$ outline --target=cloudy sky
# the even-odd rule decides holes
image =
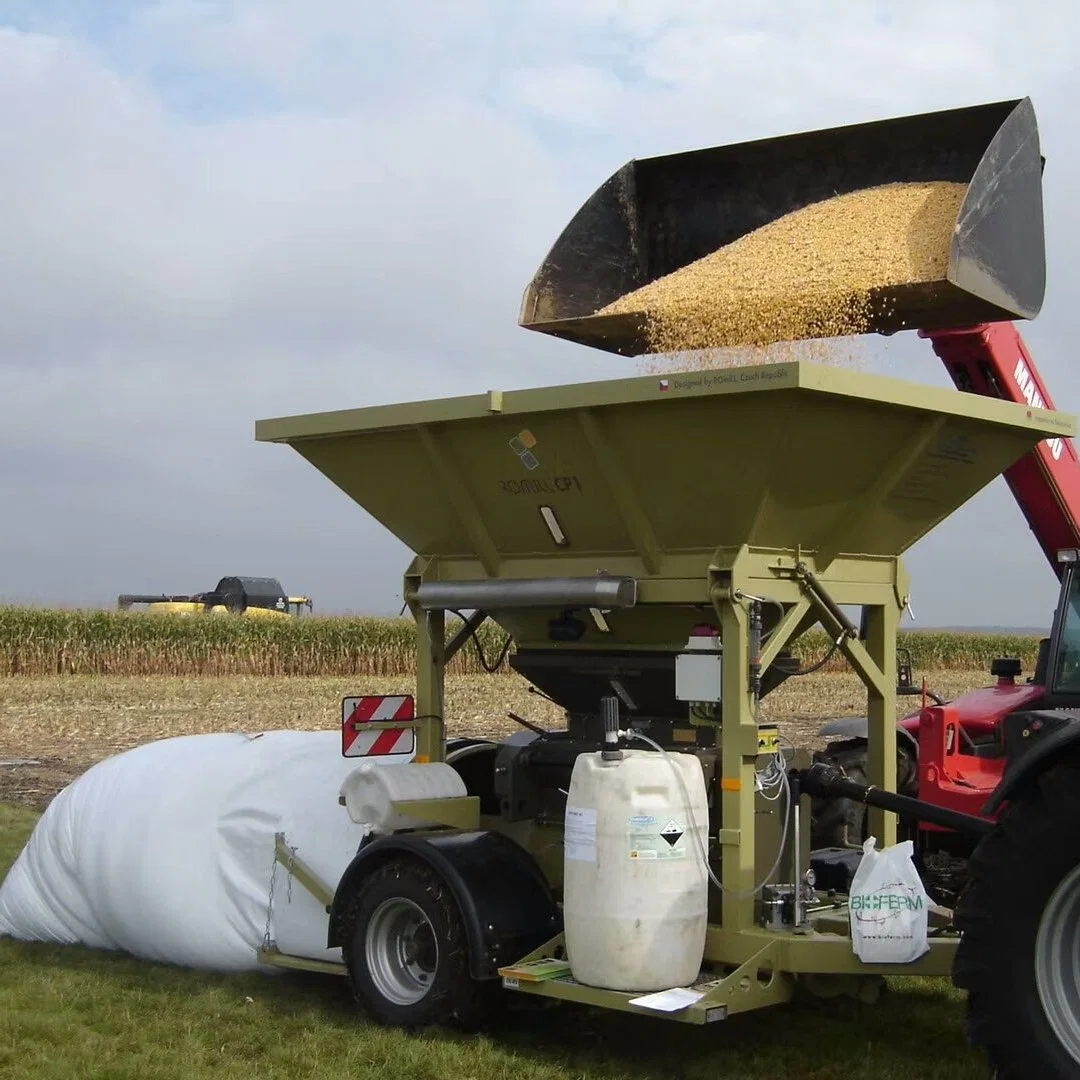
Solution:
[[[407,551],[289,449],[253,442],[258,417],[635,373],[633,363],[517,328],[521,291],[566,221],[601,181],[628,159],[786,132],[1028,95],[1035,100],[1044,151],[1049,284],[1043,314],[1023,331],[1059,408],[1080,411],[1080,378],[1072,368],[1079,219],[1071,197],[1080,187],[1075,50],[1080,8],[1059,1],[1016,6],[984,0],[936,2],[644,0],[206,0],[0,0],[0,514],[0,600],[110,606],[120,591],[208,589],[222,573],[271,573],[324,609],[396,613]],[[908,554],[918,624],[1042,625],[1050,616],[1056,582],[1000,479]],[[928,346],[907,336],[872,345],[872,368],[934,385],[951,385]]]

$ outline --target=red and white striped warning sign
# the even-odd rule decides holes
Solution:
[[[410,695],[389,696],[383,695],[344,698],[342,705],[342,754],[346,757],[405,755],[412,757],[415,750],[415,731],[411,729],[389,728],[364,730],[369,723],[400,721],[404,723],[414,720],[415,714],[414,698]]]

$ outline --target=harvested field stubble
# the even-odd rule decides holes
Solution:
[[[706,350],[698,358],[702,367],[746,362],[754,350],[775,343],[839,337],[867,333],[876,314],[889,310],[889,287],[940,279],[947,270],[953,226],[967,186],[958,182],[892,183],[845,194],[800,208],[747,234],[696,261],[623,296],[600,310],[597,314],[640,313],[646,318],[646,334],[654,353],[685,355],[687,351]],[[735,351],[726,358],[715,351],[734,347]]]
[[[341,697],[367,693],[414,693],[415,681],[411,676],[309,678],[64,676],[0,679],[0,800],[42,809],[63,786],[100,759],[157,739],[209,732],[335,729],[340,725]],[[511,711],[551,730],[565,726],[561,709],[530,691],[520,676],[448,676],[446,711],[448,736],[498,738],[518,727],[506,714]],[[790,680],[762,701],[762,718],[779,722],[784,736],[801,745],[819,747],[824,742],[816,733],[825,717],[866,713],[866,692],[854,674],[815,674]],[[928,676],[928,687],[947,698],[990,682],[985,671],[933,671]],[[903,698],[896,705],[899,716],[918,706],[917,699]]]

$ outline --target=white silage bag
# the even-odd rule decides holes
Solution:
[[[929,951],[927,936],[930,900],[912,859],[913,849],[912,841],[904,841],[880,851],[875,850],[875,838],[869,837],[863,845],[863,854],[850,887],[850,926],[853,949],[860,960],[867,963],[911,963]]]
[[[369,828],[352,822],[337,798],[343,779],[361,763],[341,756],[338,730],[193,735],[157,741],[104,760],[75,780],[51,802],[0,888],[0,936],[125,951],[139,958],[208,970],[258,969],[256,954],[265,938],[276,832],[284,833],[286,842],[333,890]],[[270,933],[280,951],[322,960],[340,958],[340,951],[326,949],[327,912],[280,864],[276,873]],[[373,759],[389,767],[409,760],[404,757]]]

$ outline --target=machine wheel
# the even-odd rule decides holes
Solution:
[[[811,849],[860,845],[868,838],[867,807],[856,800],[840,798],[812,799],[811,825]],[[859,738],[828,744],[825,749],[814,753],[814,761],[826,761],[840,766],[848,777],[862,784],[868,784],[867,765],[868,744],[864,739]],[[897,742],[897,793],[915,797],[918,793],[918,776],[916,758],[903,742]]]
[[[478,982],[470,976],[467,934],[455,898],[437,873],[417,859],[396,858],[373,870],[361,883],[345,917],[343,954],[354,995],[365,1011],[382,1024],[410,1028],[444,1024],[474,1030],[504,995],[499,980]]]
[[[1080,760],[1073,758],[1051,766],[1030,793],[1010,803],[994,831],[982,840],[971,857],[971,879],[956,908],[955,923],[962,933],[953,971],[953,984],[968,991],[968,1037],[989,1057],[996,1080],[1038,1077],[1042,1080],[1066,1080],[1080,1075]]]

